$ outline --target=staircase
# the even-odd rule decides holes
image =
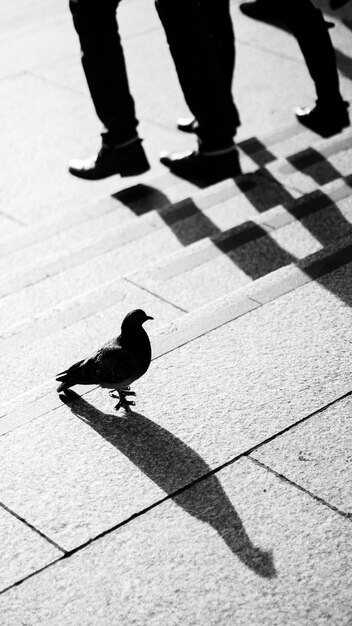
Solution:
[[[253,138],[240,144],[242,162],[247,172],[235,180],[227,180],[202,188],[169,174],[128,187],[115,195],[72,210],[28,228],[23,236],[3,239],[0,248],[0,281],[1,369],[6,373],[1,383],[2,415],[40,389],[52,389],[54,374],[86,354],[118,332],[121,320],[128,310],[139,307],[147,309],[155,318],[152,331],[155,357],[168,350],[164,340],[162,350],[159,344],[169,325],[187,327],[187,320],[200,319],[210,311],[216,311],[208,330],[225,322],[219,312],[224,304],[244,294],[257,294],[263,285],[280,283],[278,295],[293,288],[287,276],[300,273],[300,283],[313,279],[351,260],[352,186],[352,134],[350,130],[327,140],[320,140],[311,145],[312,134],[295,126],[260,140]],[[232,319],[231,307],[225,320]]]
[[[296,125],[264,137],[254,137],[239,144],[244,172],[239,178],[201,186],[169,174],[146,174],[140,181],[111,196],[66,211],[28,227],[22,237],[2,238],[0,249],[0,357],[1,381],[0,432],[4,446],[3,499],[8,511],[15,513],[51,544],[54,554],[43,553],[43,560],[9,578],[2,597],[11,618],[7,597],[19,593],[56,568],[47,566],[101,542],[121,525],[132,529],[132,518],[162,510],[163,503],[210,481],[213,473],[225,476],[230,467],[264,462],[255,451],[348,396],[351,387],[348,342],[350,292],[345,288],[352,271],[352,130],[324,140]],[[113,401],[100,389],[78,386],[77,408],[63,405],[56,392],[55,374],[118,333],[123,316],[132,308],[142,308],[156,319],[147,328],[151,338],[154,359],[148,374],[135,384],[137,417],[126,419],[113,414]],[[263,585],[277,575],[267,554],[278,547],[269,541],[262,555],[243,557],[240,548],[230,545],[244,567],[262,576]],[[160,460],[164,444],[170,447],[172,471],[169,477],[165,459],[161,464],[161,474],[143,457],[143,445]],[[314,342],[325,333],[326,365]],[[340,322],[341,336],[333,328],[334,315]],[[339,504],[333,504],[339,515],[348,515]],[[17,440],[26,441],[26,448],[12,446]],[[198,518],[191,505],[180,507]],[[87,435],[87,423],[100,440]],[[290,354],[296,341],[297,355]],[[125,429],[131,428],[130,444]]]

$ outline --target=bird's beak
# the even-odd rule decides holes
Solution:
[[[154,318],[150,316],[146,316],[146,320],[154,320]]]

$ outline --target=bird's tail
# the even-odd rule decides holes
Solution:
[[[69,388],[73,381],[72,380],[68,374],[67,370],[66,372],[61,373],[56,376],[56,380],[62,383],[58,386],[57,391],[58,392],[64,391]]]
[[[66,370],[60,373],[56,376],[56,380],[61,383],[57,389],[58,392],[63,391],[78,383],[76,379],[77,375],[77,371],[83,362],[85,360],[81,360],[70,367]]]
[[[57,391],[58,392],[65,391],[68,387],[68,385],[64,382],[63,382],[58,386]]]

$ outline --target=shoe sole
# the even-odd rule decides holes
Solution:
[[[91,173],[73,169],[69,167],[68,170],[70,174],[75,176],[84,180],[102,180],[111,176],[118,175],[123,178],[126,177],[140,175],[151,169],[149,163],[138,166],[130,167],[126,167],[122,169],[117,170],[108,172],[103,174]]]
[[[296,115],[297,121],[305,127],[314,132],[320,136],[324,138],[328,138],[332,136],[341,132],[351,124],[349,120],[344,123],[340,125],[326,130],[315,128],[313,124],[311,125]]]
[[[150,166],[148,162],[146,162],[146,163],[138,167],[129,167],[131,168],[126,167],[125,169],[119,171],[120,176],[123,177],[133,176],[142,174],[150,170]]]

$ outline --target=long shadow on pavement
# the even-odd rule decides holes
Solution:
[[[276,574],[271,553],[253,545],[240,518],[224,490],[219,480],[209,466],[199,454],[170,432],[143,415],[135,412],[131,413],[128,418],[103,413],[72,391],[68,398],[70,410],[98,433],[123,454],[151,480],[156,484],[179,506],[190,515],[214,528],[230,549],[243,563],[258,575],[265,578],[274,578]],[[204,478],[192,485],[194,481]]]

